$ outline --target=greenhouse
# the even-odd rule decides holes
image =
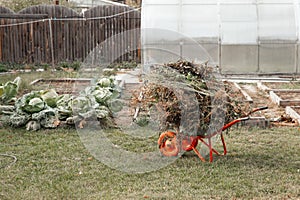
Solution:
[[[182,58],[193,60],[207,61],[219,66],[223,74],[300,74],[299,36],[300,26],[299,21],[300,4],[300,0],[163,0],[144,0],[142,7],[142,38],[143,58],[144,64],[155,62],[167,62]]]

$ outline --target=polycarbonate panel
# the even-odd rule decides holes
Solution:
[[[144,8],[143,13],[144,11],[142,18],[143,16],[142,28],[146,28],[165,29],[174,31],[178,31],[179,21],[178,23],[179,17],[179,8],[178,6],[170,5],[159,5],[161,6],[153,5],[148,5],[148,6]]]
[[[165,45],[172,44],[179,44],[182,39],[183,39],[183,35],[177,33],[179,32],[175,31],[171,31],[164,29],[142,29],[142,44],[152,44],[150,45],[156,44],[160,45],[163,44],[167,44]]]
[[[298,43],[297,46],[297,59],[298,57],[297,62],[297,66],[296,73],[300,74],[300,46]]]
[[[256,22],[257,20],[256,6],[254,5],[249,4],[243,5],[238,4],[236,5],[221,5],[220,7],[220,11],[221,21],[228,21],[232,22],[239,21],[247,21]]]
[[[185,4],[189,4],[193,5],[200,4],[215,4],[215,5],[220,1],[218,0],[208,0],[210,1],[206,0],[182,0],[182,4],[184,5]]]
[[[154,45],[144,45],[143,52],[143,60],[144,64],[161,64],[179,60],[181,58],[180,53],[181,55],[181,51],[179,45],[161,44],[156,44]]]
[[[202,62],[206,62],[215,63],[216,62],[213,57],[213,56],[209,54],[212,53],[212,51],[216,51],[218,47],[217,45],[210,46],[211,50],[211,52],[208,52],[208,49],[205,49],[205,47],[209,47],[199,44],[185,44],[181,46],[182,58],[190,61],[194,61],[204,63]]]
[[[241,23],[236,22],[234,23],[223,23],[222,25],[221,40],[222,44],[256,44],[257,42],[257,23],[251,23],[239,22]]]
[[[232,74],[251,73],[257,73],[258,71],[258,46],[256,45],[222,45],[221,52],[222,57],[221,58],[221,67],[222,73]]]
[[[209,38],[210,37],[218,37],[219,35],[218,14],[218,6],[216,5],[184,5],[183,7],[182,5],[181,22],[181,32],[186,35],[197,38],[205,37]]]
[[[294,5],[289,5],[281,4],[283,5],[273,4],[261,4],[263,5],[258,5],[258,9],[259,25],[258,29],[259,31],[259,36],[261,40],[270,40],[274,39],[283,40],[296,40],[297,38],[297,34],[295,18],[295,14]]]
[[[238,4],[240,5],[221,5],[220,9],[221,21],[221,39],[222,43],[231,44],[253,44],[257,43],[257,19],[256,6],[252,5],[244,5]]]
[[[259,71],[262,73],[294,73],[296,70],[295,58],[296,54],[296,45],[294,44],[261,44],[259,48]]]
[[[300,41],[300,0],[295,0],[298,2],[294,4],[295,6],[295,15],[296,25],[298,29],[297,28],[297,33],[296,33],[298,36],[298,41]]]
[[[184,23],[184,25],[182,25],[182,33],[190,37],[197,38],[210,38],[219,37],[219,30],[218,26],[215,26],[214,24],[206,22],[200,23],[200,24],[195,26],[194,24],[190,22],[191,23]]]
[[[153,4],[157,5],[166,4],[179,4],[180,2],[180,0],[144,0],[143,3],[144,4]]]
[[[294,2],[294,0],[257,0],[257,3],[273,4],[284,4],[289,3],[290,4]]]
[[[219,0],[220,4],[249,4],[256,3],[256,0]]]
[[[208,54],[210,57],[209,63],[216,65],[219,65],[219,47],[218,43],[199,43],[205,50],[207,54],[206,53],[206,57]],[[198,54],[197,56],[199,57]]]

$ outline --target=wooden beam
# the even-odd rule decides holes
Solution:
[[[235,87],[239,90],[246,99],[246,102],[253,103],[253,100],[249,94],[240,87],[238,83],[235,82],[233,83]]]
[[[273,102],[278,105],[280,106],[280,105],[282,101],[282,100],[274,91],[270,91],[269,94],[270,98],[272,101]]]
[[[260,81],[257,82],[257,87],[262,90],[266,92],[268,92],[272,90],[272,89],[268,87]]]
[[[0,12],[0,18],[11,19],[43,19],[48,18],[48,15],[46,14],[1,14]]]
[[[270,91],[269,94],[270,97],[273,102],[280,106],[286,107],[287,106],[300,106],[300,100],[285,100],[281,98],[278,94],[279,93],[299,93],[300,91],[298,90],[294,91]]]
[[[283,100],[280,102],[280,106],[286,107],[287,106],[300,106],[300,101],[298,100]]]
[[[288,115],[294,119],[297,120],[297,121],[300,126],[300,113],[296,113],[298,112],[294,109],[300,108],[299,106],[297,107],[295,107],[287,106],[285,109],[287,115]]]

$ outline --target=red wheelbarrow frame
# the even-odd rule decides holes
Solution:
[[[181,140],[180,144],[177,143],[179,143],[175,132],[169,131],[167,131],[161,134],[158,140],[159,149],[164,156],[177,156],[180,150],[181,151],[189,151],[193,150],[200,159],[200,160],[204,162],[206,161],[205,159],[200,153],[197,149],[198,141],[202,142],[203,144],[209,148],[209,153],[210,157],[209,161],[212,162],[213,160],[213,153],[217,155],[225,155],[227,154],[227,150],[225,141],[223,133],[223,131],[238,123],[242,121],[246,121],[250,119],[250,115],[255,112],[263,110],[268,109],[268,107],[260,107],[254,109],[245,116],[246,117],[236,119],[226,124],[219,130],[209,135],[186,136],[184,136]],[[212,147],[212,138],[220,133],[220,135],[223,147],[223,151],[222,153],[218,152],[215,148]],[[206,138],[208,141],[207,143],[205,140]]]

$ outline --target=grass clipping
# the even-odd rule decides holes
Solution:
[[[160,131],[171,130],[187,135],[202,135],[209,134],[221,128],[226,123],[245,114],[242,110],[242,103],[232,98],[228,95],[231,89],[230,85],[216,78],[218,74],[213,67],[208,66],[207,63],[201,64],[197,64],[181,60],[175,63],[169,63],[162,65],[156,65],[152,66],[147,74],[145,85],[136,92],[132,100],[132,105],[139,108],[139,114],[137,118],[158,121]],[[157,113],[155,118],[153,112]]]

